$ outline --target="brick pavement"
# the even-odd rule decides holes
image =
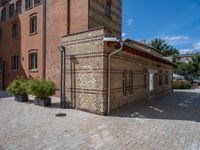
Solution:
[[[19,103],[14,101],[12,97],[7,97],[5,93],[0,92],[0,150],[56,150],[77,149],[88,150],[92,149],[107,150],[122,150],[126,149],[135,150],[200,150],[200,89],[196,90],[176,91],[171,95],[156,98],[143,104],[130,104],[114,111],[110,117],[97,115],[71,109],[61,110],[54,105],[50,108],[44,108],[34,105],[31,100],[27,103]],[[67,117],[56,117],[56,113],[66,113]]]

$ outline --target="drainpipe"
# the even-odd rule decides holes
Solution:
[[[42,79],[45,80],[45,76],[46,64],[46,27],[45,29],[46,25],[46,0],[42,0],[42,34],[41,32],[42,36]]]
[[[108,86],[108,90],[107,93],[108,91],[108,95],[107,102],[108,100],[107,114],[110,115],[110,111],[111,107],[110,105],[111,91],[111,59],[113,55],[123,50],[124,44],[122,40],[120,43],[120,48],[117,50],[113,52],[108,55],[108,84],[107,82]]]
[[[61,108],[65,109],[66,107],[66,96],[65,91],[66,75],[66,51],[65,47],[61,46],[60,48],[59,46],[59,49],[61,53],[61,68],[60,81],[61,79],[60,83],[61,81],[60,94],[60,108]]]

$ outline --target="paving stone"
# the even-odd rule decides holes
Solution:
[[[200,89],[194,90],[175,91],[172,95],[156,98],[152,101],[139,104],[130,104],[122,107],[112,112],[110,116],[102,116],[76,110],[69,109],[63,110],[55,107],[45,108],[36,106],[30,102],[26,103],[19,103],[15,102],[13,97],[8,97],[4,92],[0,92],[0,150],[28,150],[32,149],[41,150],[64,150],[69,149],[94,150],[92,149],[114,150],[118,149],[123,150],[161,150],[200,150]],[[58,113],[66,113],[67,116],[60,118],[54,116]],[[53,99],[53,103],[57,103],[57,101]]]

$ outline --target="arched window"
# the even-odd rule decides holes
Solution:
[[[129,93],[132,94],[133,92],[133,71],[130,71],[129,74]]]
[[[126,69],[123,73],[123,96],[126,96],[127,94],[127,73]]]
[[[38,66],[38,61],[37,63],[38,59],[37,52],[32,52],[30,53],[29,54],[29,70],[36,70]]]
[[[37,32],[37,16],[34,16],[30,18],[30,32],[31,34]]]

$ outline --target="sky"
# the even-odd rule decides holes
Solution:
[[[159,38],[164,39],[167,43],[180,50],[180,53],[188,53],[200,51],[200,0],[123,0],[123,31],[122,35],[124,39],[129,38],[139,41],[143,39],[149,42],[155,38]]]

